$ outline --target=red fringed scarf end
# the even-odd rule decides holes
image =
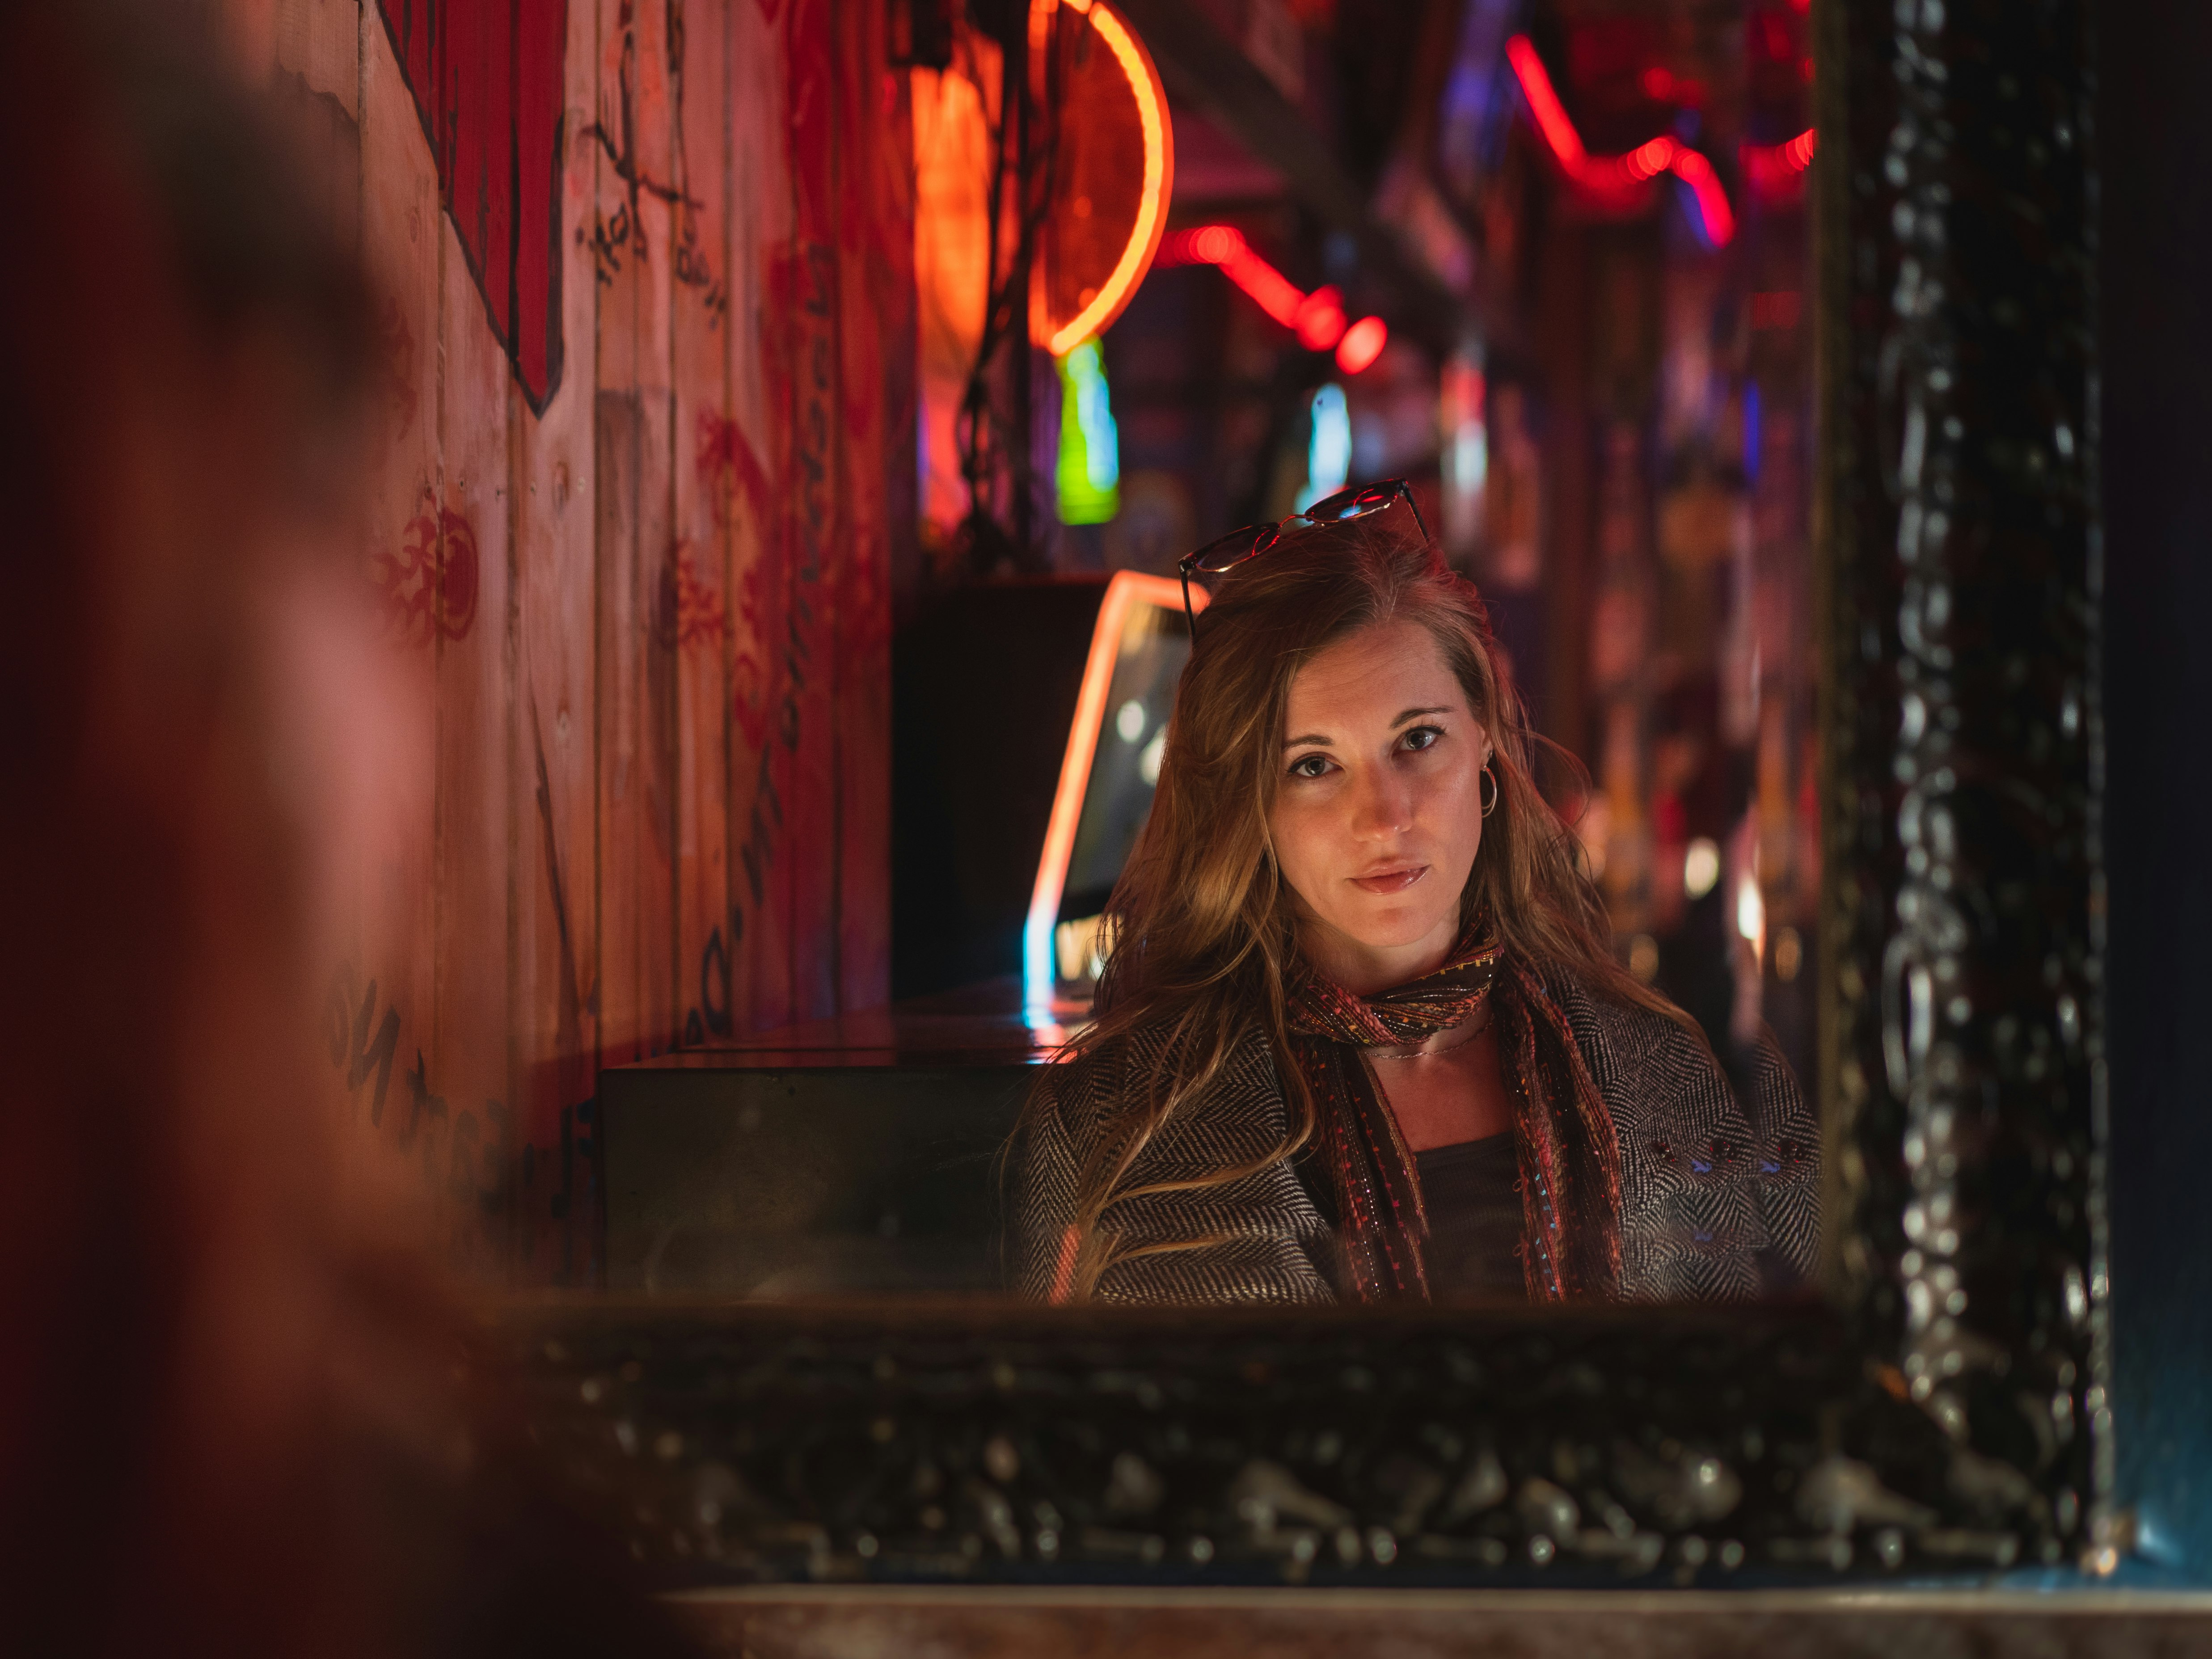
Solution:
[[[1522,1260],[1532,1300],[1559,1300],[1607,1296],[1620,1282],[1620,1151],[1611,1117],[1584,1064],[1566,1018],[1532,970],[1505,954],[1493,930],[1477,922],[1468,928],[1447,963],[1431,973],[1373,997],[1359,998],[1306,966],[1287,988],[1293,1058],[1316,1100],[1321,1152],[1336,1200],[1346,1285],[1364,1302],[1428,1297],[1423,1246],[1429,1228],[1415,1164],[1364,1053],[1370,1048],[1413,1044],[1470,1019],[1487,999],[1493,1002],[1504,1082],[1514,1103],[1524,1219]]]

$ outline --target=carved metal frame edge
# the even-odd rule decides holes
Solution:
[[[1832,1196],[1826,1301],[1788,1308],[1317,1316],[1126,1315],[557,1304],[507,1310],[490,1338],[523,1359],[538,1428],[580,1485],[617,1500],[635,1550],[667,1584],[787,1580],[1701,1583],[2113,1565],[2103,1125],[2092,46],[2086,0],[1820,0],[1819,254],[1825,471],[1818,509],[1827,810],[1822,1067]]]

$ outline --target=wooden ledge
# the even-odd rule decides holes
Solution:
[[[1152,1659],[1331,1659],[1358,1654],[1398,1659],[1699,1659],[1736,1655],[1767,1659],[1962,1659],[2014,1652],[2048,1659],[2212,1653],[2212,1592],[1912,1589],[1707,1591],[1409,1591],[1025,1587],[800,1586],[692,1591],[672,1598],[714,1655],[767,1659],[1094,1659],[1131,1654]]]

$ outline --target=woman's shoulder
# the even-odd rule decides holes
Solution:
[[[1665,1012],[1633,1000],[1568,968],[1546,969],[1544,986],[1566,1018],[1582,1059],[1625,1138],[1735,1142],[1747,1133],[1746,1115],[1724,1069],[1703,1036]]]
[[[1752,1136],[1763,1175],[1808,1181],[1817,1176],[1819,1136],[1803,1090],[1771,1032],[1764,1029],[1738,1052],[1733,1069],[1725,1066],[1703,1037],[1668,1014],[1594,988],[1575,975],[1546,975],[1547,987],[1565,1011],[1593,1079],[1622,1127],[1672,1128],[1692,1135]]]
[[[1696,1073],[1718,1069],[1706,1044],[1674,1017],[1596,983],[1591,976],[1564,965],[1547,965],[1539,974],[1545,988],[1566,1018],[1594,1073],[1625,1073],[1656,1064]]]
[[[1131,1077],[1143,1075],[1169,1063],[1176,1040],[1173,1021],[1164,1018],[1139,1024],[1098,1039],[1079,1031],[1053,1064],[1054,1073],[1069,1086],[1119,1085]],[[1225,1065],[1237,1070],[1263,1065],[1272,1073],[1273,1058],[1264,1030],[1256,1019],[1240,1028],[1234,1037]]]
[[[1113,1114],[1140,1096],[1151,1096],[1175,1072],[1174,1031],[1169,1021],[1142,1024],[1097,1042],[1086,1042],[1079,1036],[1047,1070],[1040,1091],[1072,1128]],[[1188,1108],[1198,1111],[1211,1103],[1279,1097],[1279,1085],[1273,1050],[1256,1021],[1237,1034],[1213,1079]]]

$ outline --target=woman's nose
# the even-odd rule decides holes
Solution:
[[[1395,775],[1389,768],[1358,769],[1352,793],[1350,831],[1356,840],[1375,840],[1396,836],[1409,828],[1412,813],[1412,792],[1406,781]]]

